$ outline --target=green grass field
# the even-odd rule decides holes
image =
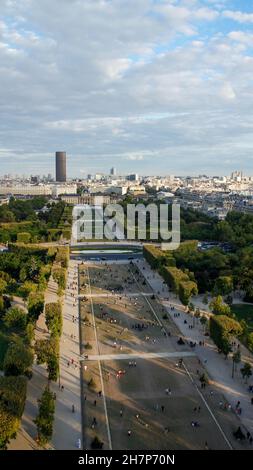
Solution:
[[[244,320],[246,321],[251,331],[252,330],[253,332],[253,305],[239,304],[233,304],[231,308],[232,311],[236,316],[239,321]]]

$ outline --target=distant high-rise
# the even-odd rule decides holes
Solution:
[[[116,176],[117,172],[116,173],[116,169],[114,166],[112,169],[111,167],[110,174],[112,176]]]
[[[56,168],[56,181],[59,182],[66,182],[66,152],[56,152],[55,158]]]
[[[139,175],[137,174],[132,174],[130,175],[129,175],[125,178],[129,181],[135,181],[135,182],[139,181]]]

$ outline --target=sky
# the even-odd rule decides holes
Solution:
[[[88,173],[109,173],[110,167],[115,166],[119,174],[134,173],[145,175],[188,175],[192,174],[227,175],[234,170],[243,170],[245,174],[253,175],[253,0],[7,0],[0,0],[0,174],[54,174],[54,154],[58,149],[68,153],[68,177],[84,177]]]

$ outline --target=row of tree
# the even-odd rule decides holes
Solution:
[[[36,360],[38,364],[46,364],[49,382],[43,393],[41,398],[38,402],[39,406],[39,411],[35,421],[37,426],[38,438],[38,443],[43,447],[52,439],[55,407],[55,398],[50,389],[50,382],[58,380],[60,372],[60,339],[62,332],[63,319],[62,316],[62,306],[60,301],[56,302],[48,303],[45,306],[45,319],[47,328],[50,333],[50,338],[35,341],[35,348]],[[55,262],[52,269],[52,275],[54,279],[58,284],[58,294],[62,294],[66,286],[66,274],[68,265],[69,255],[68,247],[58,247],[55,253]]]
[[[166,252],[152,245],[145,245],[143,251],[144,257],[149,263],[153,269],[157,269],[165,281],[168,285],[179,297],[183,305],[188,305],[193,295],[197,295],[198,291],[197,283],[195,281],[194,274],[188,270],[181,270],[176,267],[176,262],[171,252]],[[184,242],[191,245],[192,245],[192,242]]]

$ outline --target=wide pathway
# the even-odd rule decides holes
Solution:
[[[79,307],[76,298],[78,290],[78,265],[76,261],[70,261],[68,272],[67,287],[63,309],[63,329],[60,346],[60,378],[57,390],[57,395],[55,415],[54,432],[52,443],[53,448],[57,450],[71,450],[81,448],[82,443],[81,418],[81,400],[80,377],[80,357],[79,334]]]
[[[85,357],[82,358],[83,361],[87,360],[90,361],[96,361],[100,360],[100,361],[123,360],[129,360],[138,358],[139,359],[144,359],[167,358],[175,358],[192,357],[196,355],[195,353],[187,352],[181,352],[177,351],[179,352],[165,352],[147,353],[143,353],[139,352],[126,354],[125,353],[113,354],[92,355]]]

